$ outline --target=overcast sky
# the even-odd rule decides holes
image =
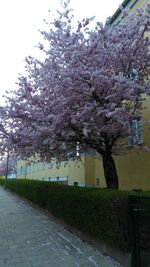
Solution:
[[[37,29],[43,29],[44,27],[43,19],[48,17],[48,9],[52,10],[57,8],[59,0],[0,0],[0,34],[1,38],[0,45],[0,97],[5,90],[10,90],[16,88],[15,82],[17,81],[18,73],[22,73],[24,68],[24,58],[29,55],[36,56],[36,50],[35,45],[37,45],[40,40],[40,34]],[[88,16],[95,16],[100,21],[104,22],[107,17],[112,15],[116,10],[122,2],[121,0],[80,0],[70,0],[76,17],[81,18]]]

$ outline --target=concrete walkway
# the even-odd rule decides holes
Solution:
[[[75,267],[79,266],[84,267],[108,267],[119,266],[108,257],[104,257],[101,253],[91,246],[87,244],[71,233],[66,230],[60,225],[51,220],[45,215],[38,210],[32,207],[25,201],[7,191],[0,187],[0,267],[71,267]]]

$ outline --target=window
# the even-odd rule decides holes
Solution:
[[[20,169],[20,173],[21,175],[25,175],[26,173],[26,166],[21,166]]]
[[[52,162],[50,161],[47,163],[48,169],[51,169],[52,167]]]
[[[99,187],[100,183],[99,182],[99,178],[96,178],[96,186]]]
[[[28,173],[28,166],[26,164],[26,173]]]
[[[56,167],[58,170],[61,166],[61,162],[60,161],[56,161]]]
[[[37,165],[37,170],[39,171],[43,170],[44,166],[43,168],[43,163],[42,162],[38,162]]]
[[[43,161],[41,164],[41,169],[44,170],[45,170],[46,165]]]
[[[36,163],[33,163],[32,166],[32,172],[35,172],[36,170]]]
[[[31,171],[31,166],[29,164],[28,169],[28,173],[32,172]]]
[[[130,131],[127,142],[128,143],[128,147],[130,147],[141,145],[143,144],[143,133],[142,122],[140,118],[137,118],[133,119],[130,123]]]

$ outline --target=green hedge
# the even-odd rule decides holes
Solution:
[[[4,181],[4,179],[0,179],[0,185],[4,186],[5,179]]]
[[[118,247],[123,250],[128,250],[129,246],[127,201],[128,192],[112,190],[89,188],[74,187],[48,182],[32,180],[18,180],[7,180],[7,188],[17,193],[43,208],[48,210],[55,216],[62,220],[66,223],[77,229],[98,241],[103,241],[109,245]]]

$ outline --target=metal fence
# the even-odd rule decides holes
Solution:
[[[142,196],[131,195],[130,194],[128,204],[129,202],[129,208],[130,228],[130,235],[131,255],[131,266],[134,267],[150,267],[150,197]]]

